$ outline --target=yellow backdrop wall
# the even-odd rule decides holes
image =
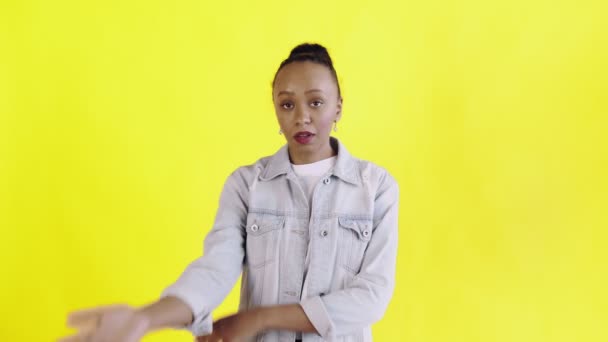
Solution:
[[[66,313],[74,309],[119,302],[141,305],[155,299],[202,250],[203,238],[211,226],[224,180],[235,168],[275,152],[284,142],[273,113],[270,83],[278,65],[294,45],[309,40],[327,45],[335,61],[344,94],[344,115],[337,135],[353,154],[386,167],[401,184],[400,232],[397,289],[385,317],[373,327],[377,341],[441,342],[446,341],[608,341],[608,99],[608,9],[605,1],[478,0],[384,1],[157,1],[67,1],[5,0],[0,3],[0,287],[1,341],[48,341],[71,332],[64,326]],[[186,332],[164,331],[145,337],[144,342],[191,341]],[[238,295],[234,290],[214,315],[218,317],[236,311]]]

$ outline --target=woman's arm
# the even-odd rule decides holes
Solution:
[[[331,340],[333,336],[346,334],[371,325],[382,318],[392,296],[395,284],[395,277],[398,235],[399,188],[397,182],[386,172],[377,180],[378,186],[374,200],[373,233],[365,251],[360,270],[354,277],[347,287],[341,290],[332,291],[324,295],[306,298],[300,304],[322,338]]]
[[[268,330],[287,330],[305,332],[317,332],[305,313],[302,307],[298,304],[291,304],[289,305],[284,305],[264,307],[260,307],[223,318],[214,323],[212,334],[197,337],[197,341],[202,342],[230,341],[250,337]]]
[[[193,320],[193,314],[188,305],[176,297],[165,297],[158,301],[141,308],[137,308],[124,304],[103,306],[75,311],[68,315],[67,326],[80,330],[74,335],[65,337],[58,340],[62,342],[101,341],[124,342],[137,342],[146,334],[158,329],[184,326]]]
[[[239,168],[227,178],[220,196],[219,205],[211,231],[206,235],[204,243],[204,255],[190,263],[175,282],[162,291],[160,298],[173,297],[180,299],[188,306],[193,315],[191,323],[182,327],[196,335],[202,335],[211,332],[213,322],[211,312],[221,303],[231,290],[241,274],[245,251],[245,225],[247,217],[248,187],[248,179],[254,176],[253,169],[249,168]]]
[[[165,328],[178,328],[191,330],[193,334],[198,335],[210,332],[212,327],[211,312],[223,299],[232,288],[241,272],[244,253],[244,223],[247,214],[246,203],[248,189],[244,175],[236,170],[227,180],[222,191],[219,206],[213,228],[205,238],[205,255],[194,260],[181,275],[179,279],[163,291],[159,300],[143,307],[138,308],[127,305],[117,305],[105,306],[72,312],[68,317],[68,325],[81,330],[75,335],[61,339],[66,342],[75,342],[87,338],[98,341],[129,342],[137,341],[148,332]]]
[[[289,305],[285,305],[265,307],[259,309],[263,322],[263,330],[288,330],[304,332],[317,332],[305,313],[302,307],[298,304],[293,304]]]
[[[191,324],[193,320],[193,313],[189,306],[184,302],[176,297],[168,296],[146,306],[140,308],[135,312],[141,319],[145,321],[147,327],[147,332],[158,330],[164,328],[173,328],[182,327]]]

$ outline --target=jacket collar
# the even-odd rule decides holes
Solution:
[[[334,137],[330,137],[330,145],[337,153],[336,163],[333,169],[333,175],[349,183],[356,185],[360,185],[360,179],[357,170],[357,160],[351,155],[340,141]],[[262,171],[260,179],[264,181],[270,180],[280,175],[286,174],[290,175],[293,171],[291,166],[287,144],[285,144],[275,154],[271,156],[264,170]]]

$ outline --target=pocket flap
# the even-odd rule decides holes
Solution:
[[[263,234],[283,227],[285,220],[284,216],[271,215],[257,214],[250,214],[246,228],[247,234],[255,236]]]
[[[346,217],[339,217],[338,220],[341,227],[353,230],[361,240],[369,241],[371,237],[372,233],[372,221],[365,219],[354,219]]]

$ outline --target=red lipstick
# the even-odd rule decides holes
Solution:
[[[316,135],[312,133],[307,131],[299,131],[301,132],[297,132],[294,136],[294,139],[299,143],[304,145],[310,143],[313,138]]]

